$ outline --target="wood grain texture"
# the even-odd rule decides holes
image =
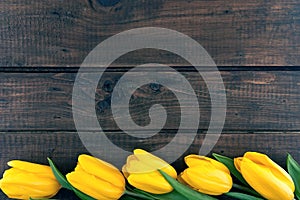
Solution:
[[[64,174],[74,169],[78,154],[89,153],[81,142],[75,128],[72,112],[72,91],[77,71],[84,59],[95,46],[109,37],[126,30],[141,27],[161,27],[173,29],[188,35],[201,44],[208,52],[219,67],[225,85],[227,98],[227,114],[224,129],[218,142],[212,151],[232,157],[240,156],[247,151],[257,151],[268,154],[273,160],[284,166],[287,151],[300,162],[300,55],[300,0],[276,1],[257,0],[240,2],[233,0],[224,1],[218,0],[205,1],[191,0],[187,1],[173,0],[134,1],[130,0],[122,0],[116,5],[109,7],[102,7],[97,0],[48,1],[20,0],[0,0],[0,166],[0,173],[7,169],[6,162],[13,159],[19,159],[46,164],[46,157],[52,158]],[[183,155],[198,152],[209,124],[211,112],[210,96],[203,80],[189,63],[180,57],[169,52],[151,49],[144,49],[128,53],[115,60],[99,82],[95,95],[95,107],[98,119],[108,138],[117,145],[130,152],[134,148],[142,148],[152,151],[162,147],[170,142],[177,132],[181,112],[179,103],[171,90],[156,84],[148,84],[135,91],[130,102],[130,113],[133,120],[139,125],[144,126],[150,122],[149,110],[152,105],[159,103],[167,109],[168,117],[164,129],[154,137],[143,139],[129,138],[120,131],[112,116],[110,103],[113,90],[120,77],[132,67],[147,63],[160,63],[174,66],[191,84],[198,98],[201,115],[198,133],[192,145]],[[184,144],[191,135],[189,123],[183,127],[185,131],[178,145]],[[77,198],[69,191],[63,191],[58,194],[57,199],[73,200]],[[185,167],[182,157],[172,164],[179,172]],[[90,90],[90,82],[87,78],[83,90]],[[82,117],[91,117],[83,106]],[[187,93],[186,100],[190,101],[191,92],[179,90],[183,93]],[[88,127],[86,131],[98,131],[97,127]],[[6,196],[0,191],[0,199],[7,200]],[[179,83],[175,80],[171,80],[175,89]],[[141,74],[132,74],[128,74],[133,79]],[[169,72],[164,72],[167,79]],[[105,70],[100,66],[97,70]],[[168,151],[166,156],[173,153]]]
[[[112,7],[103,7],[95,0],[81,0],[67,1],[53,0],[50,5],[48,1],[18,0],[1,0],[0,5],[1,9],[0,14],[0,66],[17,67],[36,66],[43,67],[48,66],[52,67],[61,66],[79,66],[90,51],[99,43],[111,36],[122,31],[139,27],[154,26],[174,29],[188,35],[203,45],[218,65],[279,65],[283,66],[300,65],[300,4],[298,0],[276,1],[270,1],[258,0],[246,2],[238,2],[234,0],[224,1],[217,0],[209,1],[199,1],[195,0],[187,1],[172,0],[136,1],[124,0]],[[151,57],[160,62],[164,62],[159,53],[142,52],[136,52],[136,57]],[[171,54],[170,60],[172,65],[183,65],[182,60]],[[135,58],[130,59],[121,60],[114,65],[124,66],[130,65]]]
[[[38,132],[24,132],[0,132],[0,139],[1,143],[0,150],[0,174],[7,168],[6,162],[13,159],[20,159],[43,164],[47,164],[46,158],[49,157],[54,161],[62,172],[65,173],[72,171],[76,164],[77,155],[88,152],[81,142],[77,132]],[[272,159],[285,167],[285,159],[288,152],[298,161],[300,161],[300,152],[299,145],[300,141],[299,132],[254,132],[250,134],[247,132],[238,131],[236,132],[223,132],[218,142],[212,151],[221,154],[231,157],[235,157],[240,156],[247,151],[256,151],[268,154]],[[171,139],[172,134],[167,132],[159,138],[146,139],[144,142],[137,143],[132,140],[128,140],[120,139],[120,132],[109,132],[108,130],[107,134],[113,142],[123,148],[126,143],[131,149],[136,148],[143,148],[152,151],[159,146],[168,144]],[[183,154],[185,155],[198,152],[203,140],[205,134],[199,132],[190,148]],[[173,165],[179,172],[185,167],[181,156]],[[182,145],[191,134],[187,132],[182,137],[177,145]],[[113,156],[119,156],[112,151],[110,151]],[[166,152],[166,155],[173,152]]]
[[[227,115],[224,130],[300,130],[300,109],[299,105],[300,95],[300,71],[221,71],[227,95]],[[72,91],[76,73],[0,73],[0,130],[4,131],[15,130],[75,130],[72,113]],[[130,111],[132,119],[139,125],[147,125],[150,119],[148,115],[149,108],[153,105],[159,103],[165,106],[169,115],[165,129],[177,129],[180,118],[180,105],[173,93],[165,87],[150,84],[138,89],[133,95],[130,104]],[[111,112],[111,95],[115,85],[119,79],[123,72],[109,72],[104,74],[103,78],[99,83],[96,94],[95,107],[98,119],[103,129],[108,130],[118,130],[118,127],[114,121]],[[194,72],[181,72],[192,85],[198,97],[201,113],[199,129],[206,130],[210,119],[210,98],[205,84],[201,77]],[[87,80],[83,87],[83,91],[90,88],[90,84]],[[85,107],[82,108],[83,117],[88,117],[91,115],[85,113]],[[177,80],[171,80],[176,90]],[[126,73],[133,78],[138,74],[131,73]],[[90,130],[99,130],[95,127],[89,127]],[[189,129],[189,123],[184,128]],[[187,101],[190,101],[187,96]]]

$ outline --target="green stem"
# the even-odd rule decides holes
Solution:
[[[257,197],[251,195],[235,192],[230,192],[223,194],[230,197],[233,197],[234,199],[245,200],[264,200],[263,198]]]
[[[240,185],[233,183],[233,188],[235,188],[251,194],[256,196],[261,197],[261,195],[254,190],[250,188]]]
[[[133,197],[136,197],[148,200],[152,200],[154,199],[142,194],[136,193],[126,190],[125,190],[124,194],[126,194]]]

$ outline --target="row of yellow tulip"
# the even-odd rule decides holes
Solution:
[[[114,166],[104,161],[88,155],[80,155],[78,158],[78,163],[74,171],[64,177],[58,170],[52,161],[49,159],[50,167],[48,166],[16,160],[8,162],[10,169],[6,170],[0,182],[0,188],[9,198],[20,199],[28,199],[51,198],[63,187],[74,191],[77,196],[84,200],[112,200],[121,198],[125,200],[144,199],[172,199],[177,200],[215,199],[216,195],[220,195],[224,194],[233,198],[249,200],[267,199],[276,200],[294,200],[294,191],[296,196],[299,200],[300,194],[300,165],[289,155],[287,160],[289,174],[267,156],[263,154],[255,152],[246,152],[243,157],[234,158],[234,160],[220,155],[214,154],[216,160],[204,156],[194,155],[185,156],[185,163],[189,167],[178,175],[175,169],[163,160],[141,149],[135,149],[133,155],[128,156],[126,164],[122,167],[122,173]],[[235,176],[244,186],[234,184],[231,175]],[[230,192],[233,187],[244,192]],[[127,186],[125,178],[129,184]]]

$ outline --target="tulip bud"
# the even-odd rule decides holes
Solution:
[[[294,199],[294,193],[295,187],[292,179],[289,174],[267,156],[263,154],[255,152],[246,152],[243,157],[235,158],[234,161],[235,166],[242,175],[249,185],[264,197],[271,200],[290,200]]]
[[[232,187],[232,179],[229,171],[227,167],[223,164],[217,161],[207,157],[198,155],[190,155],[185,157],[185,162],[188,166],[188,168],[182,172],[179,176],[179,180],[189,185],[196,190],[202,193],[212,195],[220,195],[228,192]]]
[[[80,155],[78,158],[78,163],[74,171],[66,175],[67,180],[69,181],[72,186],[84,193],[96,199],[111,200],[119,199],[124,193],[125,189],[125,180],[121,172],[117,168],[110,164],[94,157],[87,155]]]
[[[7,163],[11,168],[5,171],[3,177],[0,181],[0,187],[3,192],[10,198],[17,199],[42,198],[50,198],[54,196],[59,190],[61,186],[57,181],[50,167],[45,165],[43,165],[22,161],[14,160]]]
[[[177,176],[175,169],[163,160],[143,150],[139,149],[134,149],[134,155],[130,155],[127,159],[127,163],[124,165],[122,170],[129,183],[133,186],[144,191],[155,194],[162,194],[171,192],[173,189],[171,186],[157,170],[160,169],[175,179]]]

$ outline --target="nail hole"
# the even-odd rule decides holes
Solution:
[[[59,88],[55,87],[51,87],[47,90],[52,91],[63,91]]]
[[[155,92],[156,92],[160,91],[160,87],[161,87],[159,84],[155,83],[150,83],[150,88]]]
[[[102,87],[104,91],[108,92],[112,92],[113,90],[113,85],[111,81],[110,80],[106,80],[103,85],[103,87]]]
[[[106,109],[109,107],[109,103],[105,100],[98,102],[97,105],[98,111],[101,113],[103,113],[105,110]]]

